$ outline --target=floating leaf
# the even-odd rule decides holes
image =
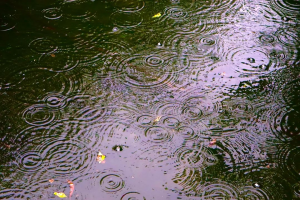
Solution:
[[[99,150],[99,152],[97,156],[97,161],[100,163],[105,163],[105,157],[107,156],[103,155]]]
[[[54,179],[49,179],[49,182],[52,183],[54,182]]]
[[[160,121],[160,120],[162,116],[157,116],[155,120],[153,121],[156,122]]]
[[[161,16],[161,13],[158,13],[156,14],[151,18],[157,18]]]
[[[66,198],[67,196],[62,192],[54,192],[54,196],[55,195],[61,198]]]

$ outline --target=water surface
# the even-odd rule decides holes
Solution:
[[[261,1],[251,0],[116,0],[112,1],[96,0],[14,1],[7,0],[0,3],[0,108],[0,199],[59,199],[52,193],[61,191],[70,196],[70,187],[67,181],[71,180],[75,187],[71,199],[148,199],[184,199],[188,200],[209,199],[300,199],[300,128],[299,124],[300,110],[299,12],[300,4],[298,0]],[[106,156],[104,161],[96,161],[99,151]]]

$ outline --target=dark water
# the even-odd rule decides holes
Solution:
[[[31,1],[3,0],[0,4],[0,137],[0,199],[60,199],[52,193],[63,192],[69,197],[70,187],[67,180],[71,180],[75,187],[71,199],[143,199],[171,200],[176,199],[194,200],[206,199],[300,199],[300,58],[299,54],[300,0],[207,0],[114,0],[109,1],[95,0],[55,0]],[[107,157],[98,163],[97,157],[99,150]]]

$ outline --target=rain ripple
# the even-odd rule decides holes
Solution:
[[[98,121],[102,118],[107,114],[107,109],[105,107],[101,107],[97,106],[95,108],[86,106],[85,108],[78,110],[80,111],[76,112],[74,117],[73,118],[74,120],[78,120],[79,122],[86,123],[93,123]]]
[[[19,170],[30,174],[33,180],[35,179],[39,180],[45,178],[49,178],[49,175],[54,176],[58,175],[62,177],[76,172],[77,173],[89,169],[91,164],[96,161],[95,155],[89,153],[92,145],[91,138],[87,139],[80,135],[77,137],[72,136],[72,140],[68,137],[68,132],[72,132],[72,127],[64,124],[60,124],[55,127],[48,128],[42,127],[32,127],[24,130],[16,137],[15,142],[19,146],[18,151],[17,162]],[[98,142],[96,140],[92,142]]]
[[[129,192],[125,194],[121,197],[121,200],[132,200],[130,199],[135,200],[146,200],[146,198],[141,194],[137,192]]]
[[[286,84],[282,90],[282,96],[286,104],[295,109],[300,107],[299,98],[300,100],[300,79],[296,79]]]
[[[67,100],[66,102],[67,97],[60,93],[50,93],[44,97],[43,100],[46,104],[49,107],[57,109],[61,109],[65,107],[67,104]]]
[[[58,52],[52,53],[42,54],[38,61],[38,68],[47,70],[55,72],[63,72],[71,70],[78,66],[80,60],[75,58],[76,57],[69,54],[71,53],[67,52],[64,52],[60,51]]]
[[[55,111],[48,108],[44,105],[40,104],[38,105],[34,105],[27,108],[23,111],[22,117],[25,121],[28,124],[34,126],[44,126],[49,124],[52,123],[59,118],[59,113],[55,112]]]
[[[60,9],[61,8],[52,7],[54,8],[49,8],[42,10],[42,14],[43,13],[45,18],[47,19],[54,20],[58,19],[62,17],[62,13]]]
[[[184,55],[188,55],[192,58],[196,58],[203,57],[209,55],[214,54],[218,45],[218,36],[213,34],[209,35],[200,35],[199,33],[195,34],[191,33],[193,34],[178,35],[167,38],[165,42],[167,44],[165,45],[170,45],[172,49],[176,50],[180,49],[181,53]]]
[[[123,12],[117,11],[119,12],[116,12],[111,15],[111,19],[116,26],[124,28],[131,28],[139,26],[143,22],[143,18],[141,14],[137,12]]]
[[[169,131],[163,128],[163,127],[158,126],[154,126],[145,130],[145,134],[146,138],[144,138],[148,141],[155,143],[163,143],[171,141],[173,137],[173,134]]]
[[[205,185],[201,188],[202,194],[203,199],[210,199],[223,198],[228,199],[235,200],[239,199],[239,194],[238,190],[234,186],[224,182],[216,182],[218,183],[212,182],[208,182],[210,183],[205,183]]]
[[[113,173],[115,174],[105,174],[101,177],[100,182],[101,187],[102,187],[105,192],[113,193],[118,191],[124,188],[125,184],[124,180],[122,180],[121,176],[117,174]]]
[[[282,169],[284,174],[289,176],[291,180],[295,180],[295,181],[299,180],[300,176],[299,172],[300,168],[300,163],[298,159],[300,159],[300,147],[291,147],[287,145],[283,145],[279,150],[278,155],[277,153],[278,160],[278,164],[281,169]]]
[[[281,44],[290,48],[297,48],[298,44],[299,46],[300,40],[298,38],[299,31],[298,30],[296,27],[290,27],[288,28],[282,29],[278,29],[275,34],[278,40]]]
[[[40,54],[49,53],[51,53],[57,50],[58,48],[57,43],[51,39],[45,38],[38,38],[36,39],[35,39],[29,43],[29,48],[33,51]]]
[[[266,192],[259,188],[255,188],[250,186],[247,186],[243,188],[240,191],[240,196],[244,198],[245,199],[252,199],[267,200],[271,199],[272,196],[269,196]]]
[[[0,15],[0,31],[8,31],[14,29],[16,24],[15,13],[16,15],[16,10],[8,4],[2,2],[1,1],[0,6],[2,9],[2,13]]]
[[[241,74],[240,76],[262,75],[270,72],[270,70],[274,70],[278,67],[277,60],[272,59],[270,55],[270,53],[263,49],[259,48],[253,48],[249,49],[241,48],[233,48],[235,49],[230,49],[224,57],[232,62],[237,72]]]
[[[54,181],[53,183],[49,183],[48,179],[43,179],[45,180],[31,182],[31,184],[29,185],[23,190],[21,196],[20,194],[20,199],[49,199],[54,196],[53,194],[53,190],[61,189],[63,181],[59,180]],[[48,176],[49,179],[53,177],[49,176]]]
[[[93,6],[93,1],[89,0],[75,0],[77,1],[69,0],[71,1],[66,0],[64,4],[62,5],[61,9],[64,14],[65,17],[74,20],[78,20],[82,21],[89,20],[95,16],[96,14],[96,8],[97,7]]]
[[[17,196],[21,194],[18,194],[22,192],[22,190],[20,189],[8,189],[6,190],[1,190],[0,193],[0,199],[18,199]]]
[[[146,167],[160,167],[163,169],[169,168],[170,170],[172,166],[173,167],[172,159],[170,157],[170,151],[172,151],[173,147],[171,146],[167,146],[164,144],[156,144],[158,145],[153,145],[147,148],[143,148],[133,153],[138,155],[136,155],[136,160],[138,160],[139,164],[144,161]]]
[[[81,182],[85,183],[82,187],[84,188],[84,192],[88,190],[90,194],[99,195],[103,196],[104,198],[109,196],[112,195],[117,194],[121,195],[122,191],[126,189],[126,181],[123,172],[119,170],[115,170],[110,168],[108,169],[102,169],[101,172],[93,173],[89,173],[81,175],[77,178],[75,178],[76,182],[81,183]]]
[[[271,0],[270,3],[272,9],[281,14],[284,16],[291,16],[296,17],[299,13],[300,8],[300,4],[299,0]]]
[[[23,142],[20,149],[19,154],[18,164],[20,170],[27,173],[30,172],[36,174],[35,178],[39,179],[44,176],[48,173],[57,175],[59,174],[63,175],[67,175],[80,172],[89,169],[91,164],[96,160],[95,155],[88,153],[89,149],[83,141],[77,139],[73,139],[69,141],[61,137],[51,137],[45,138],[33,137],[31,138],[27,138],[27,142]]]
[[[116,0],[114,6],[120,10],[118,11],[127,12],[136,12],[140,11],[144,8],[145,4],[146,3],[142,0],[129,0],[125,1],[121,0]]]
[[[276,105],[274,105],[269,111],[264,114],[269,116],[269,117],[268,121],[270,125],[270,127],[274,135],[279,139],[284,141],[289,140],[293,138],[299,138],[300,134],[299,124],[297,121],[297,119],[300,115],[299,111],[292,110],[288,110],[287,108]]]
[[[202,144],[201,146],[194,149],[186,147],[181,147],[177,149],[176,150],[173,155],[176,159],[176,165],[181,166],[181,168],[200,168],[204,169],[208,166],[215,165],[218,161],[218,159],[214,156],[212,154],[209,150],[205,148],[204,148]]]
[[[137,55],[123,61],[118,68],[118,71],[122,71],[126,73],[124,78],[125,84],[141,88],[166,87],[168,83],[174,82],[177,78],[176,72],[184,70],[188,67],[188,60],[184,57],[178,57],[176,54],[170,53],[161,52],[156,54],[145,56],[141,56]]]

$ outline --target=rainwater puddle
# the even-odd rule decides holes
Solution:
[[[300,2],[296,0],[265,1],[251,0],[210,0],[206,1],[188,0],[115,0],[111,1],[93,0],[61,0],[32,2],[11,0],[0,2],[0,109],[0,199],[58,199],[64,197],[81,200],[86,199],[120,200],[135,199],[184,199],[188,200],[209,199],[300,199],[300,123],[300,62],[299,46]]]

